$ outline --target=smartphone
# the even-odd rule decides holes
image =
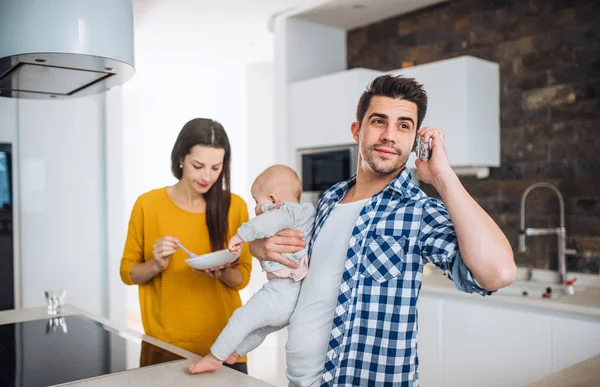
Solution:
[[[415,152],[417,156],[418,157],[422,160],[424,161],[428,161],[430,159],[431,155],[431,151],[430,144],[428,143],[424,143],[421,136],[417,135],[416,137]]]

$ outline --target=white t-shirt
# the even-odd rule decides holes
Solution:
[[[308,274],[303,281],[296,308],[290,320],[286,349],[287,365],[287,376],[291,386],[307,387],[314,385],[319,386],[326,358],[334,314],[345,264],[350,237],[359,215],[368,199],[347,203],[338,203],[332,210],[314,242]]]

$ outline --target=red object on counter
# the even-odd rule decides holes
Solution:
[[[570,280],[567,280],[565,284],[567,286],[572,286],[573,284],[577,279],[578,278],[574,278]]]

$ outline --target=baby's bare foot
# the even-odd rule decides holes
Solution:
[[[210,354],[195,362],[190,364],[188,367],[189,372],[193,374],[197,373],[201,373],[207,371],[215,371],[221,368],[223,363],[220,359],[217,359],[214,355]]]
[[[240,356],[237,352],[234,351],[225,361],[225,363],[230,364],[235,364]]]

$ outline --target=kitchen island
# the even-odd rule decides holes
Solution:
[[[216,372],[194,375],[187,374],[187,365],[199,356],[130,329],[118,326],[105,318],[91,314],[73,305],[66,305],[61,316],[49,317],[45,308],[18,309],[0,312],[0,385],[10,387],[15,386],[24,387],[44,385],[63,385],[87,387],[98,386],[199,386],[223,386],[266,387],[271,385],[226,367]],[[152,354],[153,361],[148,361],[148,357],[140,360],[140,352],[145,351]]]
[[[488,297],[461,292],[438,270],[428,265],[424,268],[422,288],[418,303],[419,313],[419,330],[418,334],[420,378],[422,385],[433,386],[490,387],[523,386],[539,381],[578,365],[585,368],[586,361],[600,355],[600,275],[572,273],[569,278],[577,277],[574,295],[565,295],[554,271],[535,270],[531,281],[527,281],[527,268],[519,268],[516,282]],[[551,287],[551,298],[542,296]]]

